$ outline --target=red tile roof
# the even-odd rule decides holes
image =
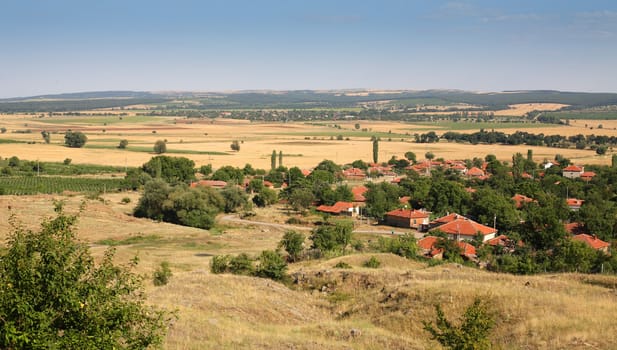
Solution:
[[[366,200],[366,198],[362,195],[368,191],[368,188],[364,186],[357,186],[352,188],[352,191],[354,198],[353,200],[356,202],[365,202]]]
[[[532,202],[535,200],[531,198],[524,195],[519,194],[515,194],[512,198],[512,199],[515,203],[516,208],[521,208],[523,204]]]
[[[420,210],[404,209],[395,209],[385,214],[388,216],[393,216],[397,217],[413,219],[414,218],[427,218],[429,217],[429,213],[425,211]]]
[[[563,171],[570,172],[583,172],[583,167],[580,167],[575,165],[571,165],[563,169]]]
[[[439,230],[447,234],[455,235],[474,236],[478,233],[486,236],[497,232],[497,230],[487,226],[478,223],[472,220],[464,218],[458,218],[438,227],[434,228],[428,231],[435,231]]]
[[[302,169],[301,171],[302,173],[305,177],[310,175],[311,174],[311,170],[306,169]]]
[[[567,201],[567,205],[570,207],[580,207],[584,202],[585,201],[580,199],[574,198],[568,198]]]
[[[440,225],[451,222],[452,221],[458,218],[465,218],[465,217],[456,213],[452,213],[447,215],[436,219],[430,222],[432,223],[429,224],[434,225]]]
[[[477,167],[473,167],[467,171],[466,175],[471,176],[477,177],[484,176],[484,171],[483,171]]]
[[[603,241],[595,236],[596,235],[592,236],[587,234],[580,234],[575,236],[571,239],[583,242],[590,246],[592,248],[597,250],[598,249],[609,247],[611,245],[607,242]]]
[[[467,256],[473,255],[474,257],[476,254],[476,248],[472,245],[466,242],[459,242],[461,241],[457,242],[458,245],[462,250],[461,254]]]
[[[584,178],[588,178],[590,179],[596,176],[596,173],[591,171],[586,171],[582,173],[581,172],[581,177]]]
[[[505,244],[509,239],[506,235],[501,235],[487,241],[485,242],[488,244],[492,246],[504,246]]]
[[[424,250],[432,250],[434,245],[439,239],[439,237],[433,236],[426,236],[417,241],[417,246]]]
[[[357,168],[351,168],[343,171],[343,175],[347,177],[365,177],[366,175],[365,171],[361,169]]]
[[[564,227],[567,232],[573,235],[582,234],[580,233],[585,233],[584,227],[583,224],[576,222],[572,222],[574,223],[570,223],[564,224]]]
[[[399,202],[402,204],[406,204],[405,205],[409,204],[409,200],[412,198],[409,196],[404,196],[399,198]]]
[[[334,205],[330,206],[325,205],[321,205],[315,209],[318,211],[329,213],[338,214],[342,212],[345,212],[349,209],[354,207],[353,203],[349,202],[336,202]]]

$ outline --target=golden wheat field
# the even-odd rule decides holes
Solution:
[[[283,165],[310,168],[327,158],[341,164],[348,163],[358,159],[372,161],[371,135],[378,135],[381,139],[379,146],[379,161],[387,161],[393,156],[401,158],[408,151],[414,151],[421,160],[426,152],[433,152],[437,158],[452,159],[468,159],[493,154],[502,160],[508,160],[517,152],[525,153],[532,148],[536,161],[551,159],[558,153],[578,163],[609,164],[611,155],[597,156],[593,150],[559,149],[542,147],[494,145],[476,145],[442,142],[430,144],[420,144],[413,142],[413,134],[434,131],[439,134],[452,130],[460,132],[475,132],[482,128],[489,128],[509,133],[519,130],[535,133],[568,135],[593,134],[617,135],[617,121],[573,121],[570,126],[553,126],[541,124],[482,124],[477,127],[473,124],[431,123],[414,124],[384,121],[342,121],[311,123],[297,122],[279,123],[252,122],[241,120],[219,119],[189,119],[169,117],[149,117],[132,115],[124,116],[85,117],[14,115],[2,116],[2,124],[8,131],[0,136],[0,157],[17,156],[24,159],[48,161],[62,161],[68,157],[75,163],[91,163],[122,166],[138,166],[151,159],[153,144],[158,140],[166,140],[169,155],[185,156],[195,161],[197,166],[208,164],[218,167],[226,165],[243,166],[248,163],[257,168],[269,168],[272,150],[284,153]],[[72,149],[63,146],[63,133],[68,129],[84,132],[88,137],[86,148]],[[44,130],[51,132],[51,144],[44,144],[40,134]],[[233,140],[238,140],[241,146],[239,152],[231,151],[230,146]],[[122,151],[116,147],[123,138],[128,141],[128,148]],[[360,123],[361,129],[354,128],[356,123]],[[12,140],[24,143],[5,143]],[[596,127],[603,123],[602,129]]]
[[[164,345],[165,349],[440,349],[422,328],[422,321],[435,319],[434,304],[441,304],[447,316],[455,321],[476,296],[487,300],[496,317],[497,323],[490,337],[495,349],[609,349],[617,347],[617,327],[613,319],[617,309],[617,277],[568,274],[518,276],[492,273],[451,264],[429,267],[425,263],[407,260],[390,254],[374,254],[383,263],[377,270],[361,267],[371,254],[361,254],[291,264],[289,273],[302,276],[302,283],[287,286],[270,280],[241,276],[210,274],[209,265],[212,255],[244,252],[255,254],[264,249],[274,249],[285,231],[279,228],[221,223],[220,229],[209,231],[172,225],[129,216],[139,193],[115,193],[88,200],[81,196],[2,196],[0,204],[0,231],[4,240],[9,227],[7,219],[11,212],[27,227],[35,228],[42,217],[53,215],[53,200],[64,200],[67,213],[76,213],[83,200],[86,205],[77,225],[78,237],[89,244],[95,256],[101,256],[109,239],[117,242],[117,261],[122,264],[137,255],[141,259],[136,272],[143,274],[146,287],[147,302],[177,312],[178,317],[171,326]],[[156,287],[151,282],[152,271],[163,261],[170,261],[173,274],[168,285]],[[334,269],[334,265],[342,261],[350,265],[351,269]],[[131,203],[121,204],[122,197],[130,197]],[[375,239],[369,235],[361,239]]]

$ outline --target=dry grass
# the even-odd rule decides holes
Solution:
[[[129,216],[139,194],[105,194],[103,201],[89,200],[78,224],[79,237],[90,244],[97,257],[107,247],[96,243],[106,239],[121,240],[132,237],[154,235],[155,239],[116,246],[118,262],[128,261],[134,254],[140,257],[139,273],[149,277],[161,261],[170,261],[173,275],[168,286],[154,287],[146,277],[148,302],[177,311],[179,318],[171,328],[164,347],[170,349],[350,349],[415,349],[438,348],[422,329],[422,320],[434,320],[433,304],[441,303],[447,315],[455,319],[477,295],[489,300],[499,318],[491,339],[502,349],[613,348],[617,347],[617,327],[615,323],[617,278],[611,276],[565,275],[515,276],[487,272],[454,265],[443,265],[429,268],[422,262],[408,260],[390,254],[363,254],[293,264],[289,272],[302,274],[305,282],[290,288],[269,280],[239,276],[209,274],[210,255],[245,252],[256,254],[261,250],[275,248],[283,233],[280,229],[228,225],[217,231],[207,231],[154,222]],[[65,199],[67,212],[76,212],[84,197],[38,196],[18,197],[2,196],[0,204],[0,232],[8,232],[9,207],[26,226],[36,227],[42,217],[52,215],[53,199]],[[364,268],[361,264],[373,255],[383,263],[379,269]],[[348,263],[353,269],[332,268],[340,261]],[[361,337],[352,338],[349,332],[353,328],[362,330]],[[119,203],[125,195],[133,199],[129,205]],[[260,217],[272,216],[273,212],[263,212]]]
[[[497,116],[523,116],[527,113],[533,111],[554,111],[559,110],[565,107],[570,106],[565,104],[547,103],[525,103],[523,104],[517,104],[509,105],[510,108],[505,110],[499,110],[492,112]]]

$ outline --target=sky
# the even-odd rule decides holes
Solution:
[[[0,98],[71,92],[117,90],[162,91],[192,91],[340,89],[458,89],[478,91],[549,89],[569,91],[617,92],[617,0],[521,0],[517,1],[471,0],[449,1],[410,0],[352,0],[199,0],[1,0],[0,8]]]

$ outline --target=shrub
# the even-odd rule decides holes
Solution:
[[[69,158],[65,158],[65,160],[63,162],[64,165],[70,165],[72,161],[73,160]]]
[[[172,276],[171,268],[170,270],[169,264],[167,261],[163,261],[157,269],[153,274],[153,282],[155,286],[160,286],[165,285],[169,282],[169,278]]]
[[[269,278],[275,280],[283,280],[285,276],[287,265],[281,255],[274,251],[268,250],[264,250],[260,255],[258,259],[258,266],[255,274],[259,277]]]
[[[72,148],[80,148],[86,145],[87,139],[88,139],[86,135],[79,131],[73,132],[69,129],[65,134],[65,145]]]
[[[121,201],[121,203],[126,204],[130,203],[131,201],[132,200],[128,197],[123,197]]]
[[[440,305],[436,303],[435,308],[437,315],[436,323],[424,321],[424,329],[430,333],[433,339],[438,341],[441,345],[449,349],[458,350],[476,350],[491,349],[491,344],[488,338],[489,334],[495,323],[495,317],[489,309],[487,304],[477,297],[472,304],[466,309],[460,326],[455,326],[446,318]]]
[[[242,253],[230,259],[228,265],[228,269],[232,274],[247,275],[252,275],[255,270],[253,265],[253,261],[246,253]]]
[[[297,261],[297,260],[301,253],[303,248],[303,244],[305,239],[304,235],[295,231],[287,231],[284,235],[282,239],[279,243],[279,247],[284,248],[289,255],[289,259],[293,262]]]
[[[147,348],[161,344],[166,331],[168,314],[153,307],[146,306],[141,279],[132,272],[137,263],[137,259],[124,266],[114,265],[114,250],[109,248],[98,265],[86,245],[78,242],[73,228],[78,217],[64,214],[61,205],[56,203],[56,217],[44,219],[38,232],[23,229],[12,217],[12,229],[7,250],[0,259],[0,349],[24,349],[41,348],[72,349]]]
[[[154,153],[159,154],[165,153],[167,151],[167,147],[165,142],[161,140],[157,140],[154,145],[153,147]]]
[[[125,149],[128,145],[128,140],[124,139],[119,142],[118,148],[123,149]]]
[[[229,255],[220,255],[218,256],[213,256],[210,265],[210,271],[215,274],[219,274],[228,272],[229,270],[229,262],[231,258]]]
[[[12,156],[10,159],[9,157],[8,166],[13,167],[19,167],[20,163],[20,159],[16,156]]]
[[[351,269],[352,267],[348,263],[341,261],[339,261],[335,266],[334,264],[334,268],[347,269]]]
[[[364,267],[373,268],[379,268],[381,264],[381,263],[375,256],[371,256],[368,260],[366,260],[363,264]]]

